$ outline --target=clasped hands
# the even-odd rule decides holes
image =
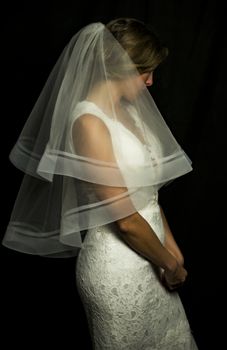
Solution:
[[[183,260],[182,262],[178,260],[177,259],[177,264],[175,270],[172,271],[168,270],[162,270],[161,273],[161,280],[165,287],[171,291],[176,289],[182,286],[186,279],[188,274],[186,270],[183,265]]]

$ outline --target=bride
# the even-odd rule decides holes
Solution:
[[[176,289],[183,284],[187,276],[183,255],[175,240],[158,200],[158,191],[161,187],[192,170],[190,160],[175,139],[158,110],[147,88],[153,84],[153,72],[167,55],[167,49],[162,46],[157,36],[140,21],[130,18],[118,18],[106,24],[93,23],[82,28],[69,42],[55,66],[10,156],[11,161],[26,173],[3,242],[4,246],[27,253],[56,257],[76,256],[76,283],[86,313],[94,349],[171,350],[192,350],[197,349],[183,306]]]

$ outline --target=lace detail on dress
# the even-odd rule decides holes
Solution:
[[[196,350],[197,348],[194,342],[183,306],[177,292],[168,292],[159,280],[159,269],[127,245],[122,237],[123,233],[119,232],[116,224],[112,223],[107,225],[91,229],[87,232],[77,259],[76,270],[76,278],[78,290],[86,312],[94,350]],[[154,194],[146,206],[138,211],[152,228],[160,241],[164,243],[164,229],[158,199],[157,187],[148,189]],[[155,163],[162,154],[161,146],[151,133],[152,147],[144,148],[140,142],[144,159],[138,156],[142,163],[150,159]],[[131,151],[135,155],[138,149],[135,137],[131,137],[129,130],[122,128],[125,145],[124,152],[121,156],[127,158]],[[118,154],[118,142],[113,142],[116,154]]]
[[[99,350],[105,349],[118,350],[193,350],[198,349],[193,339],[183,306],[177,293],[167,291],[160,282],[157,268],[144,258],[127,246],[121,237],[116,225],[111,224],[90,230],[87,235],[77,261],[77,286],[86,312],[90,330],[94,345],[94,349]],[[141,213],[151,225],[160,240],[164,239],[161,215],[157,207],[157,197],[153,197],[153,202],[149,204],[148,208],[144,208]]]

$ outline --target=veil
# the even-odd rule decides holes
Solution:
[[[83,244],[83,239],[88,229],[113,222],[144,208],[149,202],[154,194],[164,185],[178,177],[192,170],[191,161],[177,142],[165,122],[132,61],[127,53],[103,23],[93,23],[83,28],[71,38],[56,63],[17,141],[10,154],[10,160],[14,165],[25,173],[2,243],[6,247],[26,253],[52,257],[75,257]]]

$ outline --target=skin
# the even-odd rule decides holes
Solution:
[[[174,238],[167,221],[162,208],[160,207],[165,233],[165,242],[162,244],[149,224],[135,209],[129,198],[128,207],[132,206],[132,210],[133,214],[118,220],[115,223],[118,228],[122,238],[130,247],[149,261],[159,267],[161,273],[160,277],[163,284],[170,291],[182,285],[187,277],[187,272],[184,267],[184,258]],[[115,158],[110,135],[108,129],[102,120],[91,114],[86,114],[76,120],[72,131],[74,146],[78,154],[99,160],[117,163]],[[108,89],[105,84],[110,84],[113,92],[115,108],[120,108],[120,101],[123,96],[129,99],[134,98],[141,90],[153,84],[153,72],[148,72],[131,78],[127,83],[134,84],[135,88],[129,97],[125,83],[117,82],[108,82],[102,85],[98,86],[94,92],[88,96],[88,100],[91,99],[97,103],[105,101],[105,94]],[[95,188],[96,193],[100,200],[104,200],[122,194],[128,188],[112,187],[100,185],[96,185]],[[102,105],[102,108],[108,112],[109,105]],[[82,139],[89,140],[84,147]],[[100,135],[102,135],[102,141],[100,146]],[[103,99],[99,102],[99,96]],[[83,145],[82,149],[79,148]]]
[[[153,72],[147,72],[149,73],[145,73],[141,74],[141,78],[147,87],[151,86],[153,83]]]

